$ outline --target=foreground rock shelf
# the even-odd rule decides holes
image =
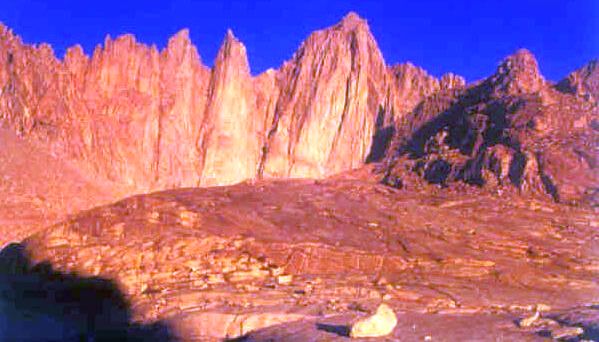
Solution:
[[[184,339],[237,337],[251,332],[263,337],[269,333],[313,329],[332,338],[343,334],[344,329],[318,329],[317,325],[331,319],[342,326],[374,309],[384,300],[399,314],[396,336],[404,336],[406,317],[427,323],[437,317],[442,321],[481,320],[487,323],[490,334],[515,333],[536,336],[534,329],[523,330],[511,321],[529,314],[537,304],[547,305],[554,311],[596,305],[599,298],[598,274],[599,270],[597,215],[590,209],[576,208],[524,198],[477,193],[466,199],[449,191],[434,194],[400,191],[368,181],[340,178],[323,181],[280,181],[201,189],[181,189],[131,197],[119,202],[80,213],[25,240],[19,250],[28,265],[18,265],[18,260],[3,258],[3,271],[14,279],[20,274],[47,272],[89,279],[104,279],[113,283],[129,308],[129,320],[136,324],[165,324],[173,335]],[[429,326],[421,332],[440,333],[442,329]]]

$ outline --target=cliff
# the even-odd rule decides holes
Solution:
[[[411,65],[388,67],[365,20],[351,12],[338,24],[311,34],[289,61],[256,77],[251,75],[245,47],[229,30],[226,35],[212,69],[204,65],[186,30],[181,31],[171,38],[164,50],[138,43],[131,34],[112,39],[108,36],[89,58],[78,45],[67,50],[64,60],[58,60],[49,45],[30,46],[25,44],[6,27],[0,26],[0,117],[23,136],[49,146],[55,154],[76,162],[89,173],[141,191],[186,186],[226,185],[259,178],[321,178],[363,165],[367,158],[380,156],[390,136],[383,134],[425,97],[441,89],[464,85],[463,79],[449,75],[440,81]]]

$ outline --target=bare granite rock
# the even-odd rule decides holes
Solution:
[[[373,315],[358,321],[351,326],[350,336],[353,338],[382,337],[391,334],[397,324],[397,318],[394,312],[390,307],[383,303],[377,309]]]
[[[271,69],[255,77],[250,72],[245,47],[228,31],[211,71],[204,65],[186,30],[182,30],[172,37],[163,51],[137,42],[134,36],[107,37],[102,45],[98,45],[91,56],[86,56],[80,46],[69,48],[63,61],[55,57],[50,45],[29,46],[5,26],[0,26],[0,118],[25,137],[48,145],[55,154],[75,162],[87,173],[125,185],[137,192],[185,186],[226,185],[259,178],[311,177],[321,178],[362,166],[380,144],[374,137],[402,116],[423,98],[442,88],[454,88],[463,85],[463,79],[449,74],[440,81],[413,66],[388,68],[365,20],[351,12],[338,24],[311,34],[290,60],[277,69]]]

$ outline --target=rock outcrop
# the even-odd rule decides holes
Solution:
[[[353,338],[358,338],[381,337],[391,334],[397,323],[397,318],[393,310],[387,305],[383,303],[377,309],[373,315],[358,321],[351,326],[350,336]]]
[[[89,173],[142,191],[187,186],[225,185],[258,178],[304,177],[321,178],[362,165],[367,159],[374,161],[382,157],[394,125],[422,99],[441,89],[463,87],[463,79],[450,75],[438,80],[410,64],[387,67],[366,21],[351,12],[338,25],[311,34],[291,59],[278,70],[271,69],[255,77],[251,76],[245,46],[228,31],[212,69],[204,66],[185,29],[172,37],[163,51],[138,43],[131,34],[112,39],[108,37],[88,58],[79,45],[69,49],[62,61],[56,58],[50,46],[44,44],[37,46],[26,45],[6,27],[0,26],[0,117],[22,135],[49,145],[56,154],[75,161]]]
[[[549,195],[555,200],[567,202],[596,201],[598,182],[596,168],[597,117],[598,111],[597,102],[557,91],[540,74],[536,60],[528,50],[519,50],[501,63],[495,74],[483,81],[463,89],[440,90],[422,102],[397,125],[397,133],[387,156],[384,181],[395,186],[416,186],[421,178],[430,183],[448,186],[458,181],[479,186],[502,190],[516,189],[525,194]]]

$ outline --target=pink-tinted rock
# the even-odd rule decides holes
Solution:
[[[286,63],[280,71],[282,89],[275,110],[274,119],[260,169],[261,175],[265,177],[322,177],[360,166],[364,161],[370,150],[375,118],[380,111],[389,110],[383,107],[387,93],[385,82],[386,70],[383,58],[365,21],[351,12],[337,25],[331,28],[315,32],[303,43],[290,62]]]
[[[385,177],[386,183],[407,186],[414,180],[410,171],[423,178],[429,183],[448,185],[459,181],[496,190],[497,186],[506,189],[514,186],[521,194],[549,196],[555,200],[567,202],[596,201],[597,175],[593,141],[597,141],[596,121],[598,110],[597,103],[573,94],[559,92],[540,75],[535,57],[528,50],[519,50],[501,63],[495,74],[484,80],[464,88],[441,89],[419,103],[416,108],[397,123],[397,133],[387,154]],[[445,84],[455,83],[446,78]]]
[[[557,84],[557,88],[562,91],[572,93],[581,96],[586,96],[595,101],[599,101],[599,60],[593,60],[581,68],[573,72]]]

